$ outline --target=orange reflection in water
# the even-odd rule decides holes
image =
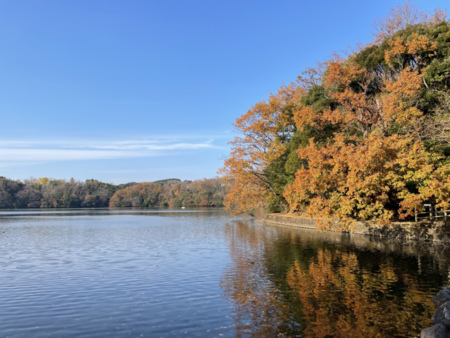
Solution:
[[[337,250],[332,252],[320,249],[317,253],[317,259],[310,262],[309,266],[302,266],[301,261],[295,261],[287,273],[287,281],[290,286],[298,295],[302,303],[302,311],[308,324],[305,329],[304,334],[309,337],[410,337],[419,334],[421,329],[433,325],[430,318],[435,310],[430,295],[419,290],[418,280],[404,273],[397,273],[393,263],[386,262],[376,271],[360,268],[356,255],[351,253],[344,253]]]
[[[289,304],[284,301],[279,291],[269,277],[267,269],[261,256],[265,249],[264,235],[258,227],[253,227],[244,222],[238,222],[233,226],[228,226],[227,231],[230,247],[230,255],[232,262],[225,271],[221,281],[221,286],[225,293],[226,298],[233,303],[233,318],[235,325],[235,334],[236,338],[245,337],[286,337],[288,329],[286,325],[290,319],[290,311]]]

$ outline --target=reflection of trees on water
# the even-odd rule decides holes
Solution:
[[[288,228],[268,227],[244,221],[227,224],[226,233],[232,261],[222,277],[221,285],[233,305],[236,330],[236,336],[272,337],[276,336],[329,337],[407,337],[418,335],[422,328],[431,326],[431,316],[434,310],[431,298],[447,281],[449,265],[448,252],[411,243],[379,242],[365,238],[319,233]]]
[[[265,337],[286,336],[282,333],[288,331],[286,324],[289,320],[289,306],[280,297],[279,292],[270,280],[262,256],[264,252],[265,241],[264,234],[259,231],[257,226],[252,226],[246,222],[239,222],[231,224],[227,227],[227,236],[229,240],[232,263],[226,270],[221,282],[221,286],[225,292],[226,297],[232,301],[234,310],[234,318],[236,330],[236,337]]]
[[[287,275],[287,280],[292,289],[296,291],[302,303],[302,311],[309,324],[305,331],[306,336],[324,337],[328,336],[339,337],[393,337],[397,336],[406,337],[419,333],[421,329],[432,325],[430,318],[434,310],[430,295],[421,291],[417,279],[407,274],[397,273],[393,263],[388,261],[380,266],[380,270],[375,272],[367,269],[360,268],[356,255],[338,251],[318,250],[317,259],[309,264],[307,269],[302,262],[296,261],[291,267]]]

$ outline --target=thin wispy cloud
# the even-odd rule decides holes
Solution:
[[[140,152],[136,151],[130,152],[113,150],[109,151],[91,150],[63,149],[42,149],[36,148],[30,149],[9,148],[5,149],[0,149],[0,161],[55,161],[78,160],[112,159],[117,158],[152,156],[156,155],[149,152]]]
[[[152,150],[156,151],[161,150],[180,150],[197,149],[216,148],[220,148],[213,145],[212,141],[208,141],[204,143],[176,143],[172,144],[140,143],[126,143],[124,144],[116,143],[104,145],[99,145],[93,147],[97,149],[126,150]]]
[[[130,140],[52,140],[0,140],[0,163],[10,162],[31,161],[48,161],[95,160],[128,158],[166,156],[181,151],[198,151],[212,149],[223,149],[225,148],[214,143],[214,139],[194,138],[188,137],[183,141],[181,136],[176,139],[157,137],[153,138]]]

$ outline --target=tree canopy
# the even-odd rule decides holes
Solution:
[[[335,57],[313,69],[308,69],[292,84],[284,86],[267,100],[253,106],[247,113],[236,120],[235,126],[242,135],[233,141],[231,153],[220,173],[231,187],[225,199],[225,205],[236,214],[263,204],[272,211],[286,211],[302,213],[318,218],[321,226],[326,229],[333,227],[344,229],[351,227],[355,220],[375,220],[382,224],[389,224],[394,220],[404,220],[409,218],[427,202],[438,208],[448,208],[450,200],[450,26],[443,11],[437,10],[432,14],[419,12],[410,1],[394,10],[385,21],[379,22],[375,41],[346,57]]]

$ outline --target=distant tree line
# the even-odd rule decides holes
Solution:
[[[213,206],[223,206],[223,199],[226,193],[224,183],[219,179],[207,179],[191,181],[181,181],[177,179],[169,179],[160,181],[145,183],[140,183],[128,186],[117,191],[112,197],[109,204],[112,207],[149,207],[156,206],[185,207],[204,206],[202,207]]]
[[[116,185],[102,182],[92,179],[83,182],[72,179],[70,181],[46,178],[32,179],[21,181],[0,177],[0,208],[79,208],[102,207],[161,207],[168,206],[172,207],[217,206],[223,206],[223,198],[225,194],[224,184],[218,179],[207,179],[192,181],[182,181],[178,179],[170,179],[153,182],[139,183],[131,183]]]

